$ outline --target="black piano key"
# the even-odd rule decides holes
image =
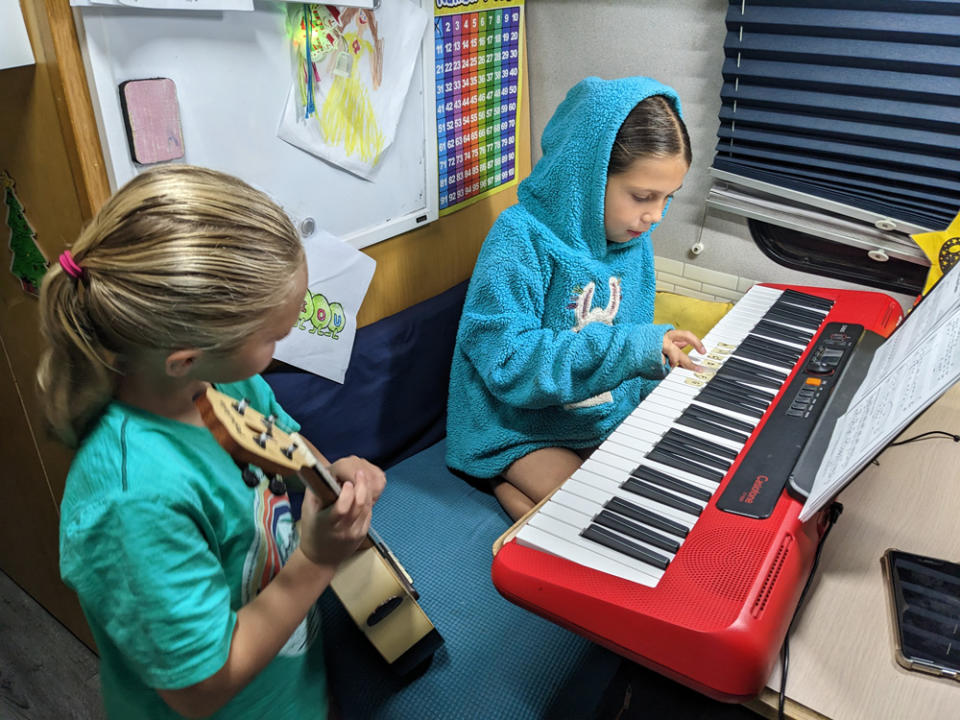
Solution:
[[[749,436],[753,431],[754,427],[748,423],[698,405],[691,405],[684,411],[683,415],[688,415],[709,422],[721,425],[732,430],[741,431]]]
[[[697,398],[705,393],[714,395],[735,403],[740,403],[745,407],[749,407],[763,411],[768,407],[772,399],[769,395],[756,397],[743,392],[742,389],[722,379],[709,382],[699,391]]]
[[[776,332],[785,334],[785,337],[789,337],[796,338],[796,341],[802,344],[808,343],[815,336],[815,331],[796,327],[789,327],[782,322],[770,317],[764,315],[758,322],[755,327],[762,329],[768,329]]]
[[[744,339],[741,343],[761,350],[786,356],[794,361],[802,354],[804,350],[776,339],[772,338],[763,337],[757,334],[752,330]]]
[[[761,354],[768,357],[773,361],[791,367],[796,363],[802,353],[798,350],[781,345],[779,345],[773,341],[764,339],[754,335],[748,335],[740,345],[735,353],[744,350],[750,350]]]
[[[792,305],[780,304],[774,304],[767,312],[764,317],[771,319],[776,319],[795,326],[811,330],[816,330],[822,324],[823,316],[816,313],[804,311]]]
[[[645,524],[651,527],[657,528],[681,538],[685,538],[689,531],[687,527],[648,509],[627,501],[619,497],[614,497],[606,502],[604,507],[619,514]]]
[[[762,351],[782,356],[791,363],[795,363],[804,350],[772,338],[762,337],[751,331],[741,344]]]
[[[742,370],[737,367],[731,366],[729,361],[725,365],[716,372],[715,377],[722,377],[732,379],[773,390],[777,390],[782,386],[782,381],[773,380],[767,377],[760,376],[747,370]]]
[[[708,422],[695,416],[685,413],[675,420],[676,423],[720,437],[737,442],[744,443],[749,438],[749,434],[738,432],[719,425]]]
[[[696,400],[715,407],[721,408],[744,415],[754,417],[758,419],[763,416],[763,412],[752,409],[746,409],[741,405],[726,400],[713,395],[706,395],[702,392],[696,396]]]
[[[664,570],[669,566],[668,558],[645,548],[614,533],[599,525],[592,524],[580,532],[581,536],[605,546],[612,550],[622,553],[642,562],[644,562]]]
[[[716,470],[684,458],[678,454],[666,448],[655,446],[645,457],[660,463],[718,483],[722,480],[725,471]]]
[[[813,338],[813,334],[799,331],[765,320],[761,320],[754,328],[753,332],[762,335],[780,339],[789,342],[790,342],[806,347]]]
[[[808,301],[800,295],[795,295],[784,293],[775,301],[774,306],[785,306],[823,318],[827,315],[821,309],[816,306],[819,305],[818,300]]]
[[[757,417],[761,417],[766,409],[767,404],[763,404],[744,398],[742,398],[718,388],[711,388],[708,384],[698,394],[695,399],[699,401],[706,402],[722,407],[724,407],[714,400],[729,403],[728,409]]]
[[[778,387],[784,383],[789,373],[780,370],[769,368],[762,368],[748,362],[735,358],[730,358],[724,364],[722,370],[729,368],[743,371],[764,379],[768,379],[778,383]]]
[[[782,314],[807,325],[815,323],[819,324],[824,319],[824,315],[816,311],[803,308],[795,304],[787,302],[781,296],[768,310],[765,316],[769,316],[775,314]]]
[[[834,301],[829,299],[790,289],[785,289],[780,297],[789,302],[802,305],[821,309],[828,312],[833,307]]]
[[[647,466],[640,465],[631,472],[631,476],[675,492],[706,502],[712,497],[712,492],[693,484],[670,476]]]
[[[694,516],[700,516],[703,507],[695,503],[683,499],[673,494],[666,492],[638,479],[630,477],[620,487],[625,490]]]
[[[742,381],[719,375],[710,380],[710,385],[716,389],[721,390],[729,394],[733,394],[737,397],[749,399],[759,405],[766,407],[772,402],[773,396],[768,393],[758,390]]]
[[[792,370],[792,364],[788,363],[771,360],[768,356],[755,350],[749,348],[739,347],[732,356],[736,358],[745,358],[770,365],[786,371]]]
[[[608,510],[603,510],[594,517],[594,523],[618,532],[631,538],[648,544],[671,553],[676,553],[679,549],[680,545],[677,541],[646,528]]]
[[[692,434],[675,428],[672,428],[665,433],[664,437],[676,438],[697,448],[724,458],[732,460],[736,458],[738,451]]]
[[[661,439],[658,443],[656,447],[681,459],[700,464],[724,472],[729,468],[731,461],[723,459],[711,454],[703,452],[694,448],[687,444],[673,440]]]

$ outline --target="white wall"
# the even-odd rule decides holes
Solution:
[[[533,162],[540,158],[539,138],[547,121],[570,87],[590,74],[606,78],[646,74],[674,87],[680,96],[694,154],[694,163],[662,226],[653,235],[657,257],[667,259],[673,275],[682,265],[685,277],[695,281],[701,268],[741,279],[837,287],[857,287],[828,278],[787,269],[766,258],[750,239],[745,219],[705,208],[704,200],[710,185],[708,170],[713,157],[718,122],[727,0],[526,0]],[[688,250],[699,239],[705,247],[697,257]]]

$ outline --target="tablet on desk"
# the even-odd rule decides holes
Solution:
[[[881,560],[888,589],[893,619],[897,662],[906,668],[960,681],[960,563],[888,549]]]

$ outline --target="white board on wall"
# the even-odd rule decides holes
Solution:
[[[0,70],[20,66],[34,64],[34,58],[19,2],[0,1]]]
[[[284,3],[256,2],[253,12],[140,11],[114,7],[76,7],[80,38],[111,187],[116,190],[144,168],[131,159],[118,88],[125,81],[159,77],[170,78],[176,84],[186,162],[229,172],[262,189],[282,205],[298,227],[319,227],[358,247],[364,247],[435,220],[438,216],[433,62],[422,62],[433,55],[433,38],[428,27],[392,145],[385,150],[371,181],[362,179],[280,140],[276,132],[293,76],[293,57],[285,31]],[[432,13],[431,0],[413,0],[420,3]]]

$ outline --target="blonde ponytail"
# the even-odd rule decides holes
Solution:
[[[55,263],[47,273],[40,291],[41,330],[46,344],[38,369],[38,383],[46,417],[59,437],[71,446],[78,444],[113,395],[127,355],[139,349],[200,349],[229,352],[262,326],[265,314],[288,298],[304,258],[302,246],[290,220],[274,202],[239,179],[215,171],[184,165],[172,165],[145,171],[119,190],[81,233],[71,251],[82,272],[75,279]]]

